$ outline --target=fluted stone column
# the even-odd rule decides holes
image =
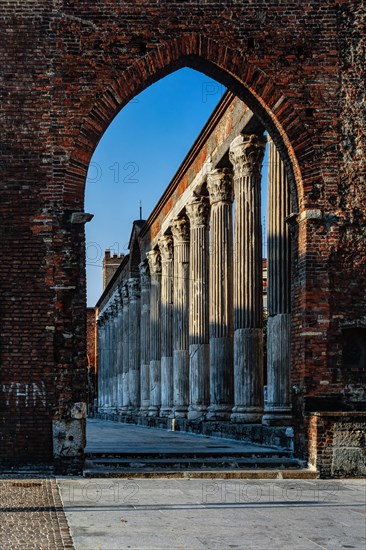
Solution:
[[[140,407],[140,318],[141,314],[140,307],[140,282],[139,277],[133,277],[128,280],[129,308],[129,406],[131,414],[137,414]]]
[[[120,289],[118,289],[117,294],[118,311],[117,312],[117,324],[116,347],[116,353],[117,375],[117,408],[118,412],[121,412],[123,404],[123,337],[123,306],[122,297]]]
[[[234,219],[234,407],[231,419],[236,422],[257,423],[262,421],[263,409],[263,288],[262,255],[261,198],[261,171],[267,138],[254,135],[243,135],[238,136],[231,144],[229,156],[233,166],[235,206]]]
[[[104,403],[105,412],[110,412],[112,406],[111,385],[111,371],[112,357],[111,334],[112,314],[110,306],[106,310],[106,349],[105,372],[104,378],[105,382],[105,405]]]
[[[227,169],[217,169],[208,174],[207,183],[211,207],[209,275],[209,321],[210,343],[210,405],[208,410],[207,419],[212,420],[229,420],[233,404],[233,341],[232,318],[232,264],[233,260],[232,249],[232,205],[233,197],[231,172]]]
[[[174,382],[174,415],[177,417],[187,417],[189,401],[189,326],[188,324],[189,314],[189,224],[187,218],[180,217],[173,220],[171,227],[173,238],[174,247],[173,251],[174,255],[173,265],[174,263],[173,314],[173,360]]]
[[[111,384],[112,404],[113,412],[117,411],[118,407],[117,403],[118,401],[118,374],[117,351],[118,327],[118,298],[116,293],[113,299],[112,310],[113,310],[112,333],[112,357],[111,370],[112,374],[111,379]]]
[[[145,417],[148,413],[148,409],[150,404],[150,275],[147,261],[145,261],[140,263],[139,267],[140,273],[141,295],[141,319],[140,336],[141,360],[140,383],[140,389],[141,401],[140,414]]]
[[[204,419],[209,403],[209,323],[208,306],[209,302],[208,257],[208,199],[200,197],[195,197],[186,205],[186,211],[190,221],[190,249],[189,272],[189,362],[190,401],[188,418],[192,420]]]
[[[268,200],[268,312],[267,339],[267,403],[262,423],[273,425],[285,425],[291,422],[291,413],[289,389],[290,326],[291,318],[290,311],[290,246],[289,229],[285,220],[291,214],[291,204],[289,188],[284,165],[272,140],[270,138],[269,145]]]
[[[171,417],[173,414],[173,316],[173,243],[171,235],[165,235],[158,240],[161,257],[161,264],[162,268],[161,277],[161,405],[160,416],[165,417]]]
[[[151,284],[150,293],[150,397],[149,416],[158,416],[161,404],[161,262],[160,253],[156,250],[151,250],[147,255],[150,271]]]
[[[100,315],[97,322],[98,330],[98,412],[101,412],[104,407],[104,383],[105,353],[105,319],[103,315]]]
[[[122,287],[123,318],[123,322],[122,327],[123,328],[122,335],[123,350],[122,355],[123,368],[122,371],[122,404],[121,413],[125,415],[128,411],[129,405],[129,299],[128,288],[125,283]]]

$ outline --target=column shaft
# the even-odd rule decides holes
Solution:
[[[159,239],[159,247],[161,255],[162,272],[161,275],[161,407],[160,416],[171,417],[173,414],[173,322],[173,249],[172,238],[169,234]]]
[[[221,170],[217,169],[208,175],[208,186],[211,208],[210,241],[209,301],[210,358],[210,405],[208,411],[207,418],[211,420],[225,420],[230,417],[233,401],[233,351],[232,328],[232,202],[232,180],[230,172],[226,169]]]
[[[140,381],[141,379],[141,403],[140,414],[144,416],[148,414],[148,410],[150,403],[150,275],[147,260],[139,264],[141,289],[141,326],[140,330],[141,364]]]
[[[116,344],[117,350],[117,356],[116,360],[117,364],[117,407],[119,413],[122,409],[123,401],[123,342],[122,338],[123,332],[123,308],[122,297],[120,292],[118,289],[118,311]]]
[[[267,337],[267,401],[263,423],[274,425],[285,425],[291,422],[291,413],[289,387],[290,325],[291,321],[290,308],[290,245],[289,230],[285,220],[290,214],[291,209],[289,188],[284,165],[272,140],[269,140],[268,203],[268,314]]]
[[[126,283],[122,287],[123,315],[123,326],[122,341],[123,345],[122,358],[123,365],[122,374],[122,414],[127,414],[129,405],[129,300],[128,289]]]
[[[111,392],[111,365],[112,361],[111,352],[111,331],[112,317],[110,308],[108,308],[106,318],[106,358],[105,381],[105,406],[106,412],[110,412],[112,404],[111,403],[112,399]]]
[[[181,217],[174,220],[171,227],[173,236],[174,246],[174,297],[173,301],[174,305],[173,314],[173,360],[174,382],[174,413],[176,417],[186,417],[188,411],[189,399],[189,328],[188,324],[189,290],[189,228],[188,221],[185,217]]]
[[[115,296],[113,303],[113,314],[112,337],[112,389],[111,387],[112,395],[112,404],[113,412],[117,411],[118,407],[118,364],[117,355],[118,347],[117,349],[118,329],[118,300]]]
[[[99,316],[97,325],[98,329],[98,391],[98,412],[102,412],[101,411],[104,405],[104,397],[103,392],[104,388],[103,384],[104,362],[104,352],[105,354],[104,345],[104,316]]]
[[[133,277],[128,280],[129,306],[129,404],[131,414],[137,414],[140,407],[140,317],[141,313],[140,308],[140,283],[139,278]]]
[[[208,275],[208,229],[207,224],[208,208],[207,199],[196,197],[185,207],[190,221],[189,301],[189,362],[190,402],[188,418],[193,420],[204,419],[209,403],[209,319],[208,308],[209,298]]]
[[[232,421],[254,423],[261,422],[263,411],[263,291],[262,256],[261,199],[261,171],[265,148],[266,138],[255,135],[240,135],[232,143],[230,149],[230,159],[234,168],[234,188],[235,202],[234,225],[234,404]]]
[[[150,397],[149,416],[158,416],[161,404],[161,263],[159,251],[151,250],[147,255],[150,271],[151,280],[150,299]]]

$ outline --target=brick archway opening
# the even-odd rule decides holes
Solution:
[[[293,211],[297,212],[298,204],[299,168],[297,162],[293,163],[290,158],[295,159],[293,147],[289,150],[286,145],[287,141],[286,135],[280,125],[278,120],[266,111],[263,100],[260,101],[249,89],[239,82],[231,75],[211,63],[196,56],[187,56],[180,58],[179,63],[174,63],[174,70],[170,68],[156,74],[153,80],[157,80],[167,73],[173,72],[180,67],[189,67],[203,72],[217,81],[224,85],[238,97],[244,101],[252,109],[261,125],[271,136],[277,146],[285,165],[292,197]],[[99,108],[97,106],[92,109],[91,119],[95,120],[97,112]],[[140,87],[143,89],[150,83],[150,78],[145,84],[135,89],[132,98],[137,93],[136,90],[140,91]],[[89,122],[85,122],[82,132],[86,134]],[[299,128],[305,131],[299,121]],[[95,150],[90,146],[91,151]],[[294,243],[296,246],[296,240],[294,239]]]
[[[225,86],[245,103],[254,113],[275,144],[285,165],[292,198],[293,211],[297,212],[303,200],[303,185],[304,177],[300,169],[301,163],[301,153],[304,149],[308,155],[312,142],[303,124],[288,100],[265,73],[259,69],[247,63],[236,54],[226,49],[224,59],[220,46],[212,41],[206,42],[202,37],[192,36],[191,40],[186,42],[174,41],[165,46],[161,51],[153,51],[140,59],[116,82],[111,83],[107,90],[102,90],[94,105],[89,111],[75,139],[76,146],[71,153],[65,179],[64,203],[75,209],[75,205],[83,206],[84,188],[89,162],[97,144],[109,124],[120,110],[141,91],[156,81],[180,68],[189,67],[205,74]],[[58,457],[56,452],[55,461],[61,464],[65,462],[65,457]],[[294,248],[297,248],[297,238],[294,234]],[[78,317],[81,322],[82,315],[79,309]],[[82,273],[86,269],[82,264]],[[296,272],[292,279],[296,280]],[[70,180],[71,188],[67,187]],[[83,258],[83,248],[80,254]],[[79,357],[83,357],[79,350]],[[197,48],[201,51],[198,55]]]
[[[72,471],[79,468],[82,461],[85,442],[86,346],[85,269],[85,247],[84,224],[88,220],[83,211],[85,182],[91,156],[105,130],[119,111],[142,90],[167,74],[182,67],[190,67],[206,74],[224,85],[247,104],[256,115],[275,143],[285,164],[294,204],[300,208],[304,200],[304,181],[314,179],[313,165],[306,160],[312,157],[312,140],[291,102],[262,70],[253,66],[235,51],[223,48],[216,42],[197,35],[192,35],[182,40],[174,40],[142,56],[117,79],[112,79],[107,83],[101,81],[91,108],[89,101],[80,107],[81,124],[70,121],[65,134],[60,134],[55,138],[53,154],[54,167],[52,185],[60,200],[51,204],[49,211],[52,218],[51,238],[46,238],[43,245],[45,265],[52,266],[46,279],[49,289],[49,312],[55,326],[46,333],[45,345],[53,357],[48,368],[50,374],[41,390],[45,408],[40,425],[44,426],[43,432],[37,436],[41,442],[33,451],[31,461],[52,461],[61,471]],[[15,460],[22,462],[29,460],[29,445]],[[49,229],[40,218],[40,231]],[[38,394],[33,398],[36,405],[40,400]]]

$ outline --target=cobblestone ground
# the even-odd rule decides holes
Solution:
[[[55,550],[74,549],[67,522],[63,510],[56,482],[54,479],[19,476],[10,476],[0,475],[0,550]]]

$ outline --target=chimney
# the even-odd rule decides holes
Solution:
[[[109,282],[112,278],[123,260],[124,254],[111,254],[109,249],[107,249],[104,256],[103,261],[103,290],[106,288]]]

